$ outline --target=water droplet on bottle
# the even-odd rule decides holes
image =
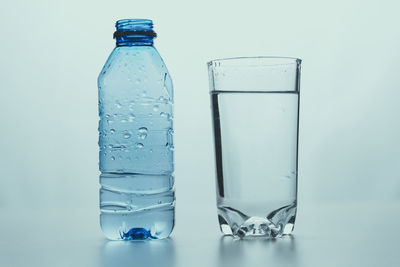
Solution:
[[[110,129],[110,133],[113,134],[115,133],[115,129]]]
[[[132,111],[134,111],[134,102],[131,102],[129,106],[129,110]]]
[[[139,133],[147,133],[148,129],[146,127],[142,127],[138,129]]]
[[[137,78],[135,81],[136,84],[140,84],[141,80],[140,78]]]
[[[111,156],[111,160],[115,161],[113,160],[115,160],[115,157],[113,156]]]
[[[154,105],[153,108],[153,109],[156,113],[159,109],[159,106],[158,105]]]
[[[138,148],[142,148],[145,146],[141,143],[136,143],[136,147]]]
[[[128,121],[125,119],[121,119],[121,123],[126,123]]]
[[[115,148],[113,149],[120,150],[126,147],[125,145],[121,145],[118,144],[112,147]]]
[[[149,152],[152,153],[153,153],[153,149],[150,149]]]
[[[114,147],[112,146],[114,145],[110,144],[109,143],[108,148],[112,149]]]
[[[130,133],[126,133],[122,136],[126,139],[128,139],[132,136],[131,135]]]
[[[121,103],[118,101],[117,100],[115,105],[117,108],[121,108],[122,104],[121,106]]]
[[[162,117],[166,117],[169,115],[167,113],[163,112],[161,112],[160,115]]]
[[[138,136],[138,138],[143,140],[144,139],[148,136],[147,135],[146,133],[140,133]]]
[[[132,115],[128,117],[128,121],[131,122],[133,122],[135,118],[135,117],[136,116]]]

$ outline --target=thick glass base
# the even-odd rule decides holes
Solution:
[[[230,207],[224,206],[218,207],[218,216],[221,232],[225,235],[231,235],[238,238],[257,237],[274,238],[289,234],[293,231],[296,215],[296,204],[282,207],[271,212],[265,217],[250,216],[245,214],[240,211]]]

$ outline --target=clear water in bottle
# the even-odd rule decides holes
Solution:
[[[98,78],[99,112],[100,182],[100,207],[101,211],[100,220],[101,227],[107,238],[115,240],[130,240],[159,239],[168,237],[174,227],[174,208],[175,204],[173,168],[173,88],[171,79],[167,69],[162,59],[153,45],[154,34],[152,20],[117,20],[115,35],[117,45],[109,57]]]

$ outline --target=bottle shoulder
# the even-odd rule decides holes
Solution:
[[[158,52],[154,46],[126,46],[122,47],[118,47],[114,48],[103,67],[101,72],[99,76],[99,82],[104,79],[114,75],[121,76],[130,76],[134,74],[138,75],[142,74],[153,75],[169,75],[168,70],[163,60]]]
[[[111,53],[98,77],[98,81],[99,93],[126,90],[130,95],[131,93],[141,91],[147,94],[160,94],[159,91],[165,91],[167,95],[165,96],[173,101],[173,86],[171,77],[165,64],[158,52],[153,46],[130,46],[128,47],[116,47]]]

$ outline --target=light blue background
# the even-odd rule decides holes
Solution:
[[[0,11],[0,76],[1,80],[0,101],[0,148],[1,175],[0,184],[0,209],[8,212],[4,216],[30,220],[23,215],[25,211],[44,213],[55,218],[66,209],[76,209],[97,216],[98,208],[97,77],[103,65],[115,44],[112,38],[115,20],[123,18],[153,18],[158,37],[154,43],[165,61],[174,81],[175,93],[175,150],[177,202],[177,233],[180,220],[195,224],[206,220],[217,228],[215,204],[214,168],[208,81],[206,62],[211,59],[240,56],[273,55],[303,58],[301,85],[299,177],[299,207],[308,203],[340,203],[367,202],[379,206],[381,202],[398,202],[400,198],[400,140],[400,104],[399,54],[400,40],[399,1],[251,1],[240,2],[207,0],[201,1],[26,1],[3,1]]]

